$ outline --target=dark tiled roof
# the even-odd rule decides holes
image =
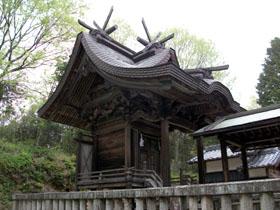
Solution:
[[[249,162],[248,163],[249,168],[254,168],[272,166],[277,166],[280,162],[280,151],[278,147],[274,147],[276,148],[271,148],[258,151],[258,153],[251,157]]]
[[[175,53],[172,49],[168,49],[163,47],[155,47],[154,54],[141,59],[136,60],[132,57],[135,53],[128,50],[111,40],[106,40],[106,43],[98,41],[98,36],[91,33],[82,32],[78,36],[71,56],[65,72],[56,90],[46,103],[38,112],[39,116],[57,122],[82,128],[86,127],[87,123],[81,119],[75,110],[81,109],[80,105],[75,105],[74,110],[71,106],[64,107],[63,104],[71,94],[71,98],[86,94],[81,90],[86,90],[94,84],[93,74],[97,74],[106,80],[115,85],[127,88],[150,90],[158,94],[168,95],[172,95],[174,89],[181,94],[186,95],[197,95],[197,100],[201,100],[210,96],[216,97],[216,99],[221,100],[222,105],[225,101],[227,106],[221,107],[224,113],[223,115],[244,110],[233,98],[229,90],[221,83],[217,81],[209,79],[198,78],[188,73],[180,68],[174,58]],[[87,61],[93,69],[88,69],[87,76],[80,81],[78,75],[86,68],[77,68],[75,62],[79,61],[81,54],[85,55]],[[72,83],[77,83],[76,92],[72,93]],[[170,81],[172,88],[166,89],[165,81]]]
[[[265,167],[272,166],[277,166],[280,162],[280,150],[277,146],[273,148],[266,148],[268,149],[249,151],[248,154],[248,167],[251,168]],[[213,145],[206,148],[205,147],[204,154],[204,158],[206,161],[217,160],[221,159],[221,155],[220,146],[218,145]],[[227,154],[229,158],[237,157],[240,156],[240,152],[232,152],[228,147],[227,149]],[[197,163],[197,157],[195,156],[188,161],[189,164]]]

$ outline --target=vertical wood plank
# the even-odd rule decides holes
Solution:
[[[114,199],[114,210],[123,210],[123,205],[122,200],[118,199]]]
[[[87,209],[88,210],[93,210],[94,208],[93,209],[94,205],[94,200],[90,200],[92,199],[86,201]]]
[[[18,206],[17,208],[18,204],[17,206],[17,200],[13,200],[12,203],[12,210],[17,210]]]
[[[159,205],[159,209],[162,210],[168,210],[169,208],[169,202],[168,198],[160,198]]]
[[[25,203],[25,208],[26,210],[30,210],[31,208],[31,201],[30,200],[26,200]]]
[[[221,153],[222,161],[223,174],[224,178],[224,182],[228,182],[229,180],[229,170],[228,161],[227,150],[227,146],[225,142],[226,141],[220,140]]]
[[[42,200],[36,200],[36,210],[41,210],[42,208]]]
[[[92,203],[93,203],[93,208],[91,209],[89,210],[93,210],[92,209],[95,210],[104,210],[105,208],[105,206],[103,200],[99,199],[94,199]]]
[[[42,210],[46,210],[46,204],[45,200],[41,200],[41,208]]]
[[[138,130],[134,129],[132,129],[132,137],[133,141],[134,155],[134,167],[137,169],[139,169],[139,144],[138,140],[139,136]]]
[[[147,209],[152,210],[156,210],[156,202],[155,198],[147,198],[146,201]]]
[[[136,198],[135,200],[136,206],[136,210],[144,210],[144,200],[139,198]]]
[[[180,199],[181,206],[181,210],[186,210],[188,206],[188,200],[186,196],[181,196]]]
[[[52,205],[51,200],[45,200],[45,209],[47,210],[51,210],[52,209]]]
[[[31,203],[31,210],[36,210],[36,200],[32,200]]]
[[[206,169],[204,158],[204,149],[202,139],[202,137],[198,137],[196,140],[197,146],[197,152],[198,164],[199,178],[199,182],[200,184],[204,184],[205,183],[205,179]]]
[[[106,199],[105,208],[107,210],[113,210],[114,205],[112,204],[114,204],[112,199]]]
[[[22,210],[23,209],[22,206],[23,203],[22,200],[17,200],[17,210]]]
[[[92,148],[92,171],[96,171],[97,170],[98,160],[98,138],[96,134],[95,135],[95,131],[94,129],[96,128],[92,128],[92,143],[93,141]]]
[[[72,205],[71,200],[65,200],[65,210],[71,210]]]
[[[244,180],[249,180],[249,173],[248,169],[247,154],[246,147],[242,146],[241,148],[241,152],[242,166],[244,178]]]
[[[59,210],[64,210],[65,205],[64,200],[59,200],[58,202]]]
[[[184,200],[180,197],[171,197],[170,200],[170,209],[175,210],[183,210],[182,201]]]
[[[20,204],[19,207],[20,205],[20,210],[26,210],[26,208],[25,204],[26,204],[25,200],[20,200]]]
[[[198,210],[198,201],[197,197],[192,196],[188,198],[189,208],[189,210]]]
[[[123,200],[124,210],[132,210],[132,200],[130,199],[121,199]]]
[[[274,210],[275,206],[273,195],[272,193],[262,193],[261,196],[260,200],[261,206],[261,210],[267,210],[269,209]]]
[[[232,210],[232,203],[231,196],[227,195],[222,195],[221,198],[221,210]]]
[[[240,210],[253,210],[253,204],[252,197],[250,195],[246,194],[242,194],[240,200]]]
[[[58,200],[52,200],[52,210],[58,210]]]
[[[169,132],[169,124],[167,119],[163,119],[162,121],[161,119],[161,140],[160,159],[160,169],[161,175],[163,182],[163,186],[170,186],[170,157]]]
[[[72,200],[72,210],[79,210],[79,201],[77,200]]]
[[[86,200],[79,200],[79,209],[81,210],[85,210],[86,208]],[[73,208],[72,210],[74,210]]]
[[[201,209],[204,210],[214,210],[214,207],[212,198],[209,196],[202,196],[201,201]]]
[[[125,132],[125,167],[129,168],[130,166],[131,168],[131,126],[129,122],[126,123]]]

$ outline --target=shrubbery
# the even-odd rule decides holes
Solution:
[[[49,149],[45,147],[35,146],[27,142],[19,142],[13,143],[4,139],[0,139],[0,209],[8,209],[10,202],[12,192],[25,192],[58,191],[74,190],[75,168],[75,155],[68,154],[62,151],[58,148],[53,148]]]

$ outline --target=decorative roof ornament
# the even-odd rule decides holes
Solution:
[[[97,21],[93,21],[93,25],[97,28],[96,29],[90,26],[84,22],[82,20],[78,19],[78,23],[82,26],[90,30],[90,33],[96,35],[98,34],[110,40],[112,40],[112,39],[109,35],[115,31],[118,27],[117,25],[114,25],[107,29],[107,27],[113,12],[113,6],[112,6],[106,19],[104,23],[102,28],[95,22]]]
[[[174,33],[173,33],[162,39],[158,41],[157,41],[161,34],[160,31],[153,40],[150,35],[150,34],[145,22],[144,18],[142,18],[142,24],[148,39],[148,41],[147,41],[144,39],[140,37],[137,37],[137,41],[141,43],[141,44],[145,46],[146,49],[148,49],[155,45],[164,46],[165,42],[166,42],[173,38],[174,37]]]
[[[190,74],[195,77],[198,77],[202,79],[211,79],[213,80],[214,78],[212,73],[218,71],[222,71],[227,70],[229,69],[229,65],[224,65],[220,66],[211,67],[203,68],[189,69],[185,70]]]
[[[142,18],[142,24],[146,34],[148,41],[140,37],[137,37],[137,41],[141,43],[141,44],[145,46],[144,49],[136,53],[133,58],[134,61],[137,62],[141,60],[151,56],[155,54],[155,50],[153,49],[164,48],[165,43],[166,42],[174,37],[174,33],[173,33],[162,39],[158,41],[158,40],[161,35],[160,31],[156,36],[156,37],[152,39],[148,29],[145,22],[144,18]]]

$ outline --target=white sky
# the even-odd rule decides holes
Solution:
[[[280,37],[280,1],[274,0],[180,0],[159,1],[145,0],[97,0],[93,1],[87,0],[88,4],[92,7],[86,15],[86,22],[91,24],[93,19],[102,25],[106,17],[111,6],[114,5],[114,10],[113,17],[118,17],[124,19],[127,23],[131,25],[138,35],[144,36],[140,18],[144,17],[148,27],[152,33],[165,30],[170,27],[179,27],[186,28],[190,33],[213,41],[225,63],[230,65],[230,71],[236,78],[232,91],[234,98],[245,107],[249,105],[251,96],[256,96],[256,87],[258,76],[262,69],[262,64],[266,55],[266,50],[270,45],[270,40],[277,36]]]

